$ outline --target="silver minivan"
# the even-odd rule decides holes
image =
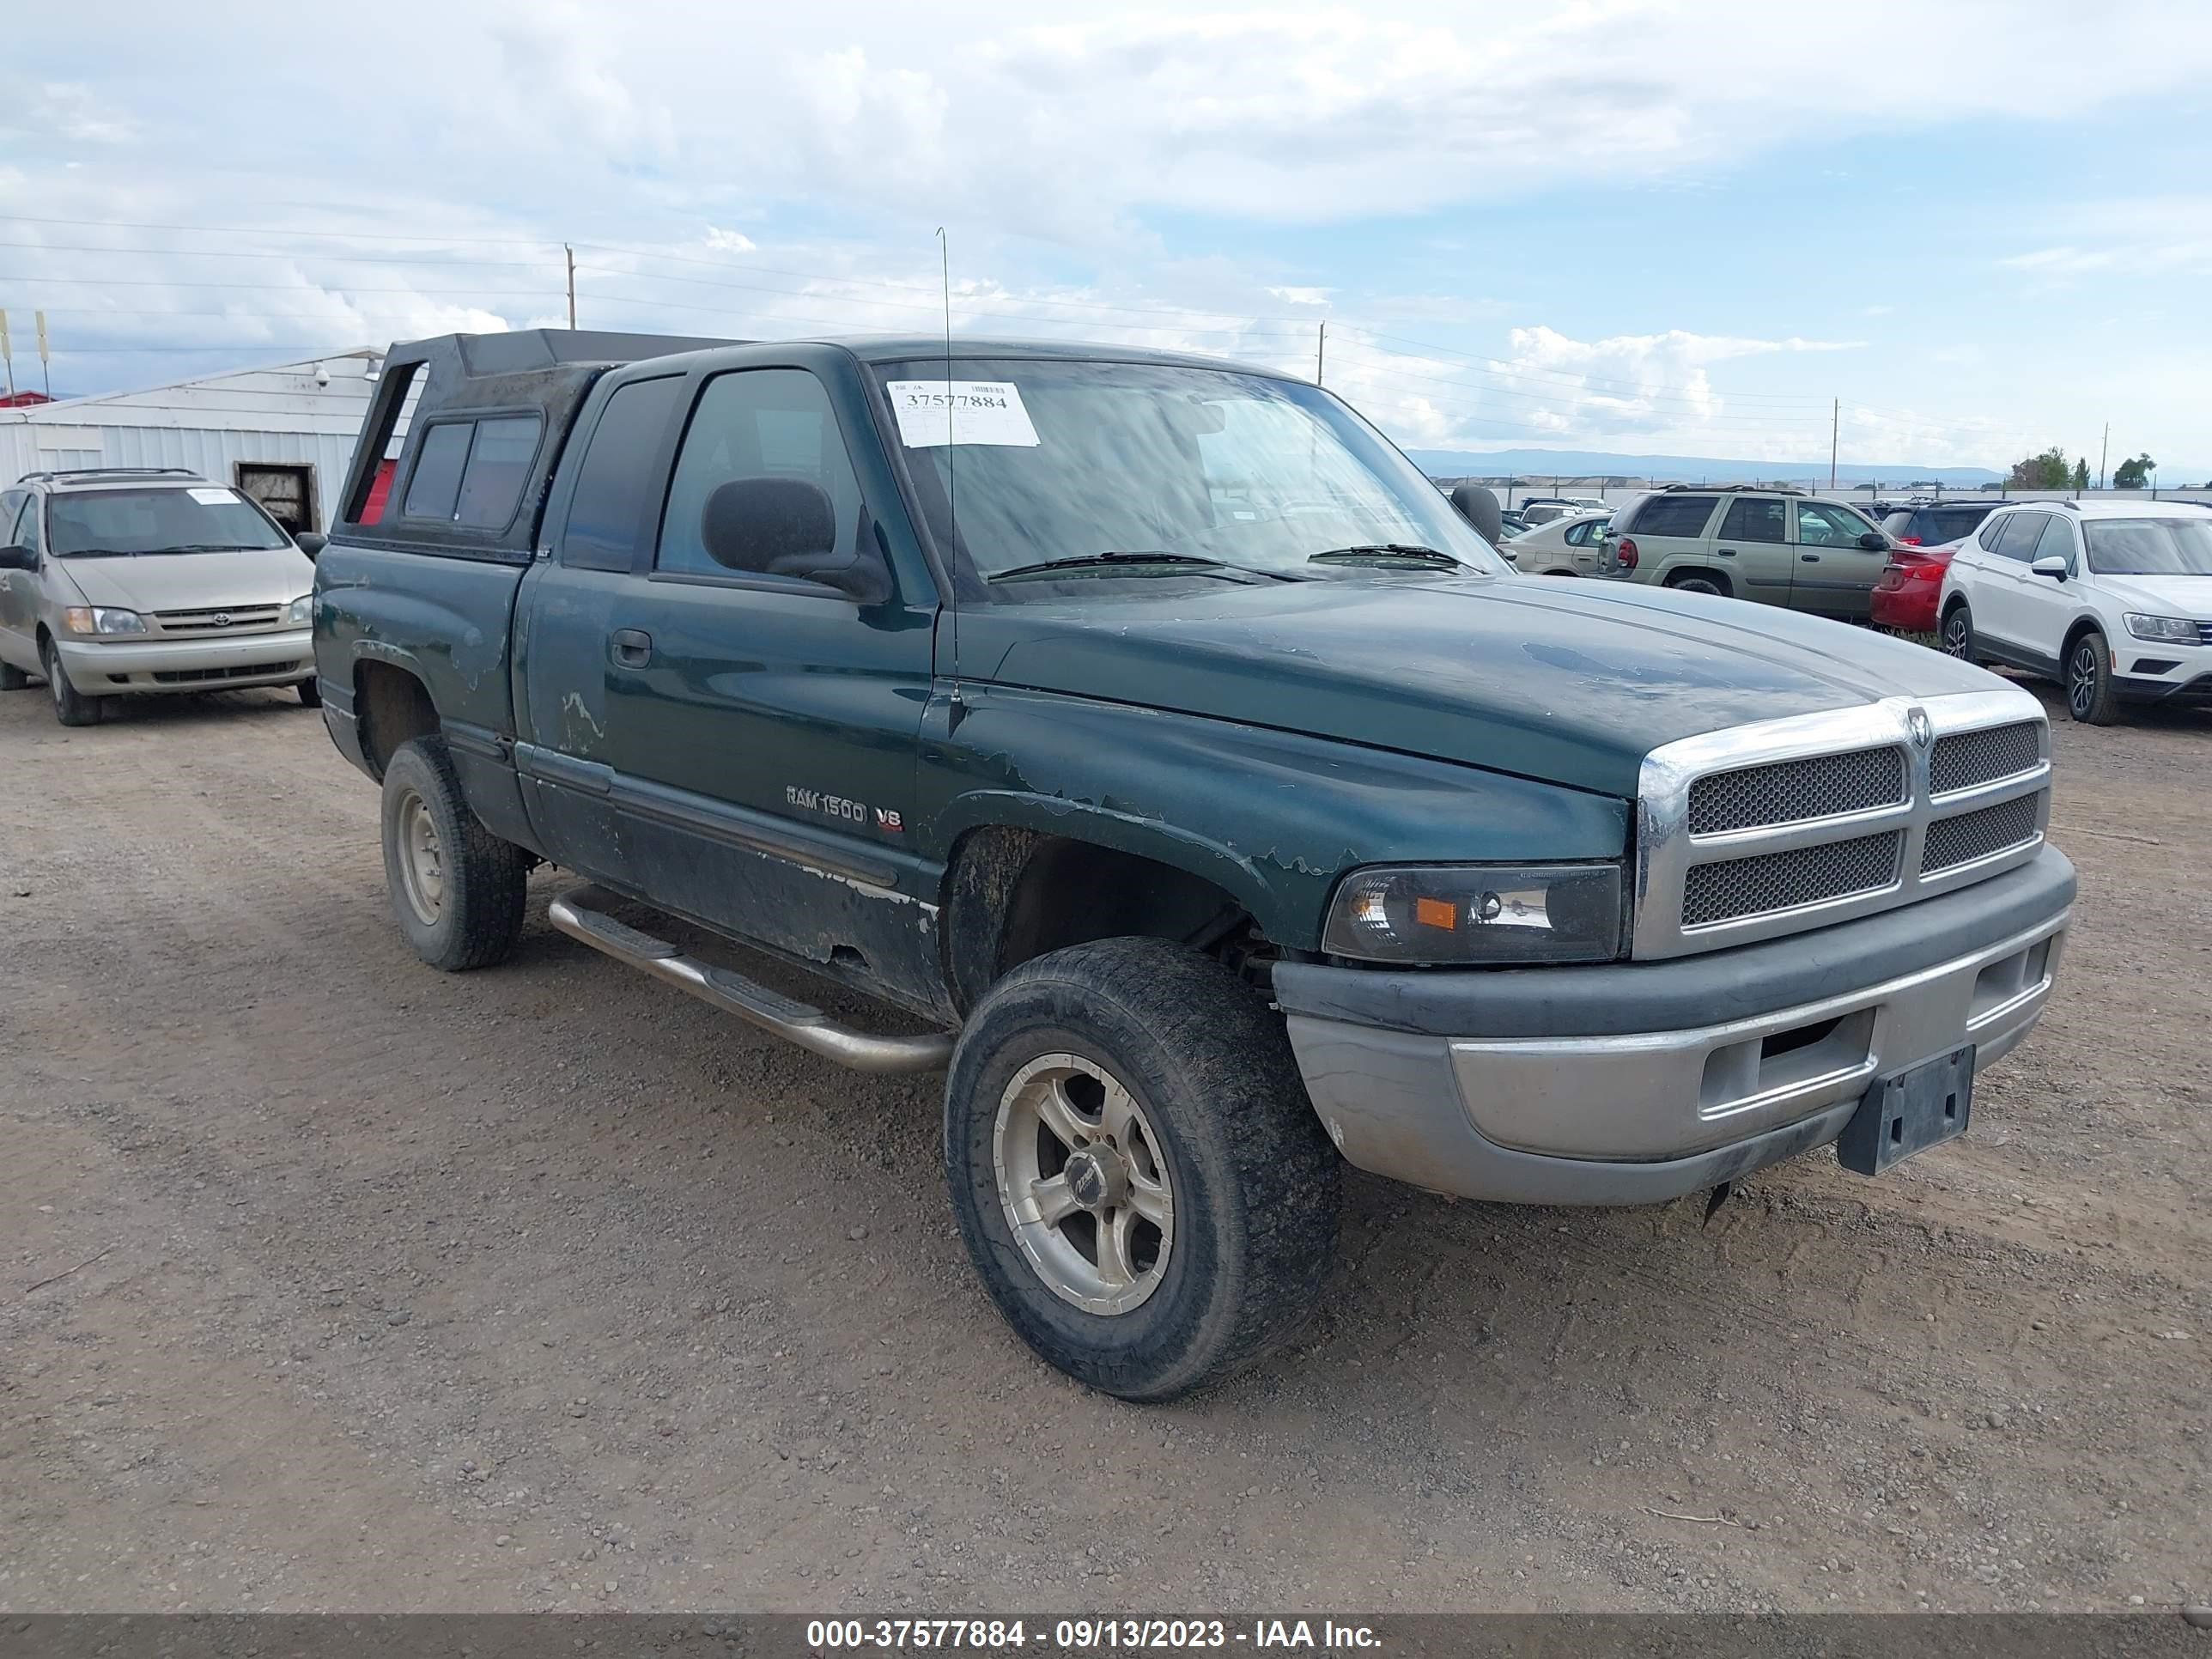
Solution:
[[[317,705],[310,629],[313,568],[309,552],[246,495],[180,469],[106,469],[29,473],[0,495],[0,689],[16,690],[43,678],[62,725],[96,724],[121,696],[264,686],[296,686],[302,702]]]

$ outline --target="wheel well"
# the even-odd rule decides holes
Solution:
[[[1954,593],[1943,605],[1941,614],[1945,619],[1959,610],[1967,606],[1968,601],[1963,594]]]
[[[362,754],[374,774],[380,778],[389,760],[401,744],[415,738],[436,732],[441,724],[428,691],[413,674],[389,664],[370,662],[356,665],[355,678],[355,709]]]
[[[957,846],[945,881],[941,935],[947,979],[960,1012],[966,1013],[998,978],[1020,963],[1069,945],[1104,938],[1138,936],[1172,939],[1239,965],[1257,942],[1249,915],[1231,894],[1204,878],[1158,860],[1079,840],[1001,825],[969,831]]]
[[[2074,647],[2085,634],[2094,632],[2102,635],[2104,631],[2095,618],[2085,617],[2078,619],[2069,627],[2063,640],[2059,659],[2062,670],[2071,656]],[[2110,642],[2108,639],[2107,644],[2109,654]]]
[[[1724,596],[1733,597],[1733,583],[1727,573],[1712,568],[1698,566],[1681,566],[1668,569],[1663,580],[1663,586],[1679,586],[1685,579],[1698,577],[1711,580],[1717,585]]]

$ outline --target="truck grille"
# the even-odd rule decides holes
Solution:
[[[1880,748],[1745,768],[1699,778],[1691,787],[1687,823],[1692,835],[1703,835],[1809,821],[1899,804],[1905,799],[1905,769],[1902,753],[1894,748]]]
[[[1646,757],[1638,790],[1632,954],[1646,960],[1733,945],[1883,910],[1997,875],[2035,856],[2048,810],[2047,736],[2039,707],[2024,692],[2010,688],[1920,699],[1889,697],[1876,704],[1754,723],[1664,744]]]
[[[1930,782],[1933,793],[1945,794],[2033,770],[2041,759],[2041,727],[2038,722],[2026,721],[1943,737],[1935,744],[1930,761]]]
[[[1748,915],[1771,914],[1886,888],[1895,881],[1902,831],[1891,831],[1692,867],[1684,884],[1683,927],[1701,927]]]
[[[256,605],[233,606],[210,606],[154,613],[161,632],[166,635],[228,635],[273,629],[278,623],[283,607],[275,605]]]
[[[234,665],[226,667],[155,672],[152,677],[156,683],[165,684],[188,684],[264,677],[296,672],[303,665],[298,661],[278,661]]]
[[[1928,828],[1919,868],[1923,875],[1954,868],[1999,852],[2033,842],[2038,835],[2039,796],[2030,795],[1931,823]]]

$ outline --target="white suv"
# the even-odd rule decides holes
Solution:
[[[1952,656],[2016,666],[2061,682],[2075,720],[2111,725],[2128,702],[2212,704],[2212,510],[2191,502],[2047,501],[2021,504],[1991,514],[1960,545],[1948,568],[1938,603],[1942,647]]]

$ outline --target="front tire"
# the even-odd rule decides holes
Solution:
[[[1282,1025],[1258,993],[1224,965],[1165,940],[1124,937],[1078,945],[1022,964],[991,988],[971,1014],[955,1053],[945,1106],[946,1176],[963,1239],[990,1296],[1018,1334],[1047,1361],[1085,1384],[1134,1401],[1169,1400],[1258,1359],[1294,1335],[1315,1305],[1334,1252],[1340,1200],[1340,1162],[1307,1099]]]
[[[106,716],[112,699],[81,695],[69,681],[61,664],[57,647],[50,638],[43,643],[41,658],[56,718],[65,727],[82,727],[99,724]]]
[[[295,688],[301,704],[311,708],[319,708],[322,705],[319,680],[313,677],[298,683]]]
[[[422,960],[445,971],[465,971],[496,963],[512,951],[523,923],[529,857],[523,850],[489,834],[469,810],[442,739],[427,736],[401,744],[385,771],[380,824],[388,888],[398,924]]]
[[[2069,713],[2076,722],[2108,726],[2121,719],[2110,648],[2102,633],[2092,630],[2082,634],[2069,649],[2065,671],[2065,689]]]

